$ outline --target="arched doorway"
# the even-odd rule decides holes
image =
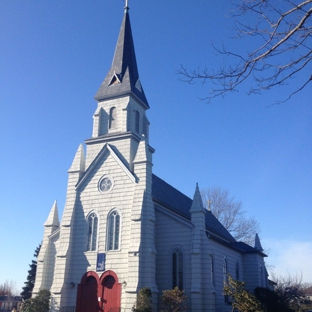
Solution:
[[[98,286],[99,280],[98,275],[94,272],[87,272],[82,278],[81,282],[78,286],[77,301],[77,311],[82,312],[97,312],[101,310],[99,310],[98,297]]]
[[[118,276],[112,271],[110,270],[103,273],[100,279],[97,273],[90,271],[84,274],[78,287],[76,305],[76,312],[120,312],[121,310],[120,306],[121,292],[121,285],[118,281]]]
[[[101,311],[106,312],[118,312],[121,310],[120,307],[121,286],[118,282],[118,279],[116,274],[112,271],[107,271],[101,276],[100,280],[101,286]]]

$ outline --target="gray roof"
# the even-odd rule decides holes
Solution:
[[[127,95],[131,95],[135,97],[146,110],[149,106],[139,79],[139,75],[138,70],[135,53],[128,8],[126,8],[121,26],[113,60],[111,67],[106,77],[102,83],[95,97],[97,101]]]
[[[153,173],[152,184],[152,195],[154,201],[187,219],[191,220],[191,215],[190,211],[192,204],[192,199],[191,199],[167,183],[155,175]],[[206,230],[212,234],[225,240],[229,242],[236,242],[232,236],[216,218],[211,212],[207,210],[206,217]]]

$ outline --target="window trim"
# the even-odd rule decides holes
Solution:
[[[177,287],[181,290],[185,289],[184,288],[185,281],[184,275],[185,277],[184,270],[184,262],[185,262],[184,258],[184,254],[183,249],[179,246],[175,246],[177,247],[172,248],[170,255],[171,267],[171,286],[173,290],[176,286]],[[174,255],[177,255],[176,259],[174,264]],[[174,271],[174,266],[176,266],[176,268],[174,273]]]
[[[108,130],[109,128],[109,130],[114,129],[118,128],[117,127],[117,116],[116,107],[114,106],[112,106],[109,111]]]
[[[86,251],[89,252],[94,252],[98,250],[98,240],[99,224],[99,220],[98,213],[94,211],[92,211],[87,215],[86,219],[87,229],[87,233],[86,240],[87,238]],[[90,219],[93,215],[94,216],[92,222],[92,229],[90,233]],[[96,218],[96,231],[94,235],[94,221]],[[95,236],[95,240],[94,242],[94,238]]]
[[[106,174],[104,175],[99,179],[98,184],[98,188],[99,192],[104,194],[107,193],[111,192],[114,187],[115,181],[114,183],[114,178],[113,180],[112,176]],[[104,179],[106,179],[110,180],[111,184],[110,188],[106,190],[102,190],[101,188],[101,184]]]

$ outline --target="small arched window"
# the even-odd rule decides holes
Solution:
[[[107,250],[117,250],[119,249],[120,241],[120,216],[116,210],[114,210],[109,214],[108,219],[107,248]]]
[[[183,290],[183,255],[182,251],[178,248],[174,250],[172,254],[172,288],[178,287],[181,290]]]
[[[138,111],[135,111],[135,130],[138,134],[140,131],[140,115]]]
[[[116,107],[112,107],[109,112],[109,129],[117,128],[116,127],[117,122],[116,115]]]
[[[237,261],[235,271],[236,280],[239,280],[240,278],[240,273],[239,264]]]
[[[212,253],[210,256],[210,265],[211,279],[211,283],[214,287],[215,284],[214,271],[214,259]]]
[[[97,242],[98,224],[98,218],[96,214],[95,213],[91,213],[88,218],[87,223],[88,221],[88,228],[87,247],[87,251],[94,251],[96,250]]]

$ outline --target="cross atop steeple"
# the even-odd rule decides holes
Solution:
[[[125,9],[124,7],[125,11],[126,12],[129,10],[128,1],[129,0],[125,0]]]

